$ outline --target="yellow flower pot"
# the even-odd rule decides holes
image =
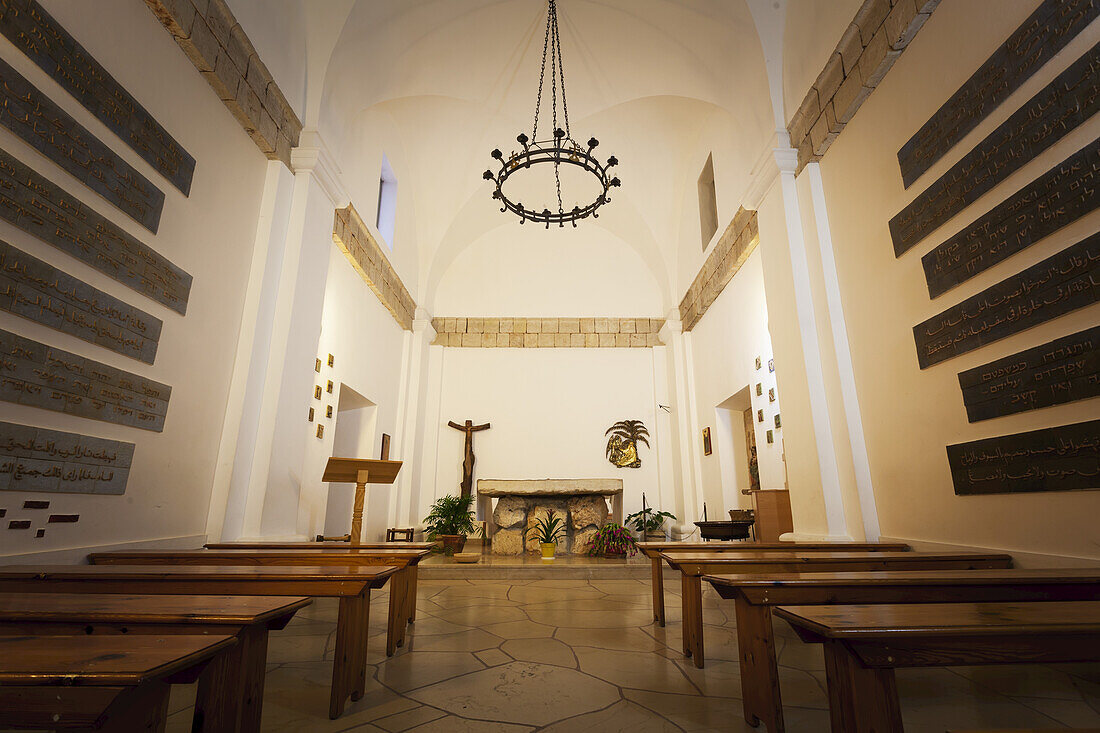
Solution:
[[[542,559],[547,560],[551,560],[555,558],[556,543],[540,543]]]

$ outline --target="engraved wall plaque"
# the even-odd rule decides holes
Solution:
[[[163,430],[171,392],[170,386],[38,342],[0,329],[0,400],[61,412],[66,414],[159,432]]]
[[[1100,15],[1100,0],[1044,0],[1040,5],[899,151],[898,159],[905,187],[909,186],[1076,36]]]
[[[922,369],[1049,320],[1100,300],[1100,232],[996,284],[914,327],[919,364]]]
[[[947,453],[956,495],[963,495],[1100,489],[1100,419],[1058,427],[1038,430],[948,446]]]
[[[1020,168],[1087,120],[1100,109],[1100,44],[1097,44],[1038,93],[890,220],[889,224],[895,255],[900,256]]]
[[[1097,139],[1022,188],[957,234],[927,253],[922,259],[930,296],[936,297],[1096,209],[1100,202],[1100,139]]]
[[[104,439],[4,422],[0,422],[0,490],[39,492],[107,494],[118,495],[124,494],[134,450],[132,443]]]
[[[969,422],[977,421],[1089,398],[1100,395],[1100,325],[1047,343],[960,373],[958,377]]]
[[[157,231],[164,202],[164,193],[48,98],[8,64],[0,60],[0,123],[6,127],[77,179],[153,233]]]
[[[0,309],[10,312],[149,364],[154,362],[162,325],[160,320],[41,261],[0,240]]]
[[[34,0],[0,0],[0,32],[122,140],[185,195],[189,194],[195,161],[165,129],[55,20]]]
[[[150,298],[180,313],[185,314],[192,276],[0,148],[0,216],[25,231]]]

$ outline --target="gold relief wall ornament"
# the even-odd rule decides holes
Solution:
[[[334,355],[332,354],[328,354],[327,359],[327,365],[330,367],[334,367]]]
[[[323,439],[324,433],[324,424],[318,424],[316,431],[316,437],[319,439]]]
[[[318,400],[322,398],[322,387],[316,384],[314,391],[314,399],[318,399]]]
[[[320,358],[316,358],[318,359],[315,359],[315,370],[316,374],[321,372],[322,363]]]
[[[610,436],[606,445],[605,454],[610,463],[620,468],[640,468],[642,464],[638,452],[638,443],[651,447],[648,442],[649,431],[640,420],[623,420],[617,422],[605,432],[605,436]]]
[[[326,418],[332,418],[333,414],[333,408],[331,405],[327,405],[329,406],[326,406]]]

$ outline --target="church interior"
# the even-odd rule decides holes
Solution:
[[[397,733],[623,731],[909,733],[1100,731],[1100,100],[1100,0],[0,0],[0,730]]]

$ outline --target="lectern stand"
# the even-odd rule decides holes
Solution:
[[[336,483],[356,483],[351,528],[349,539],[352,545],[362,544],[362,525],[367,483],[378,484],[393,484],[402,465],[401,461],[343,458],[333,457],[328,460],[322,479],[323,482]]]

